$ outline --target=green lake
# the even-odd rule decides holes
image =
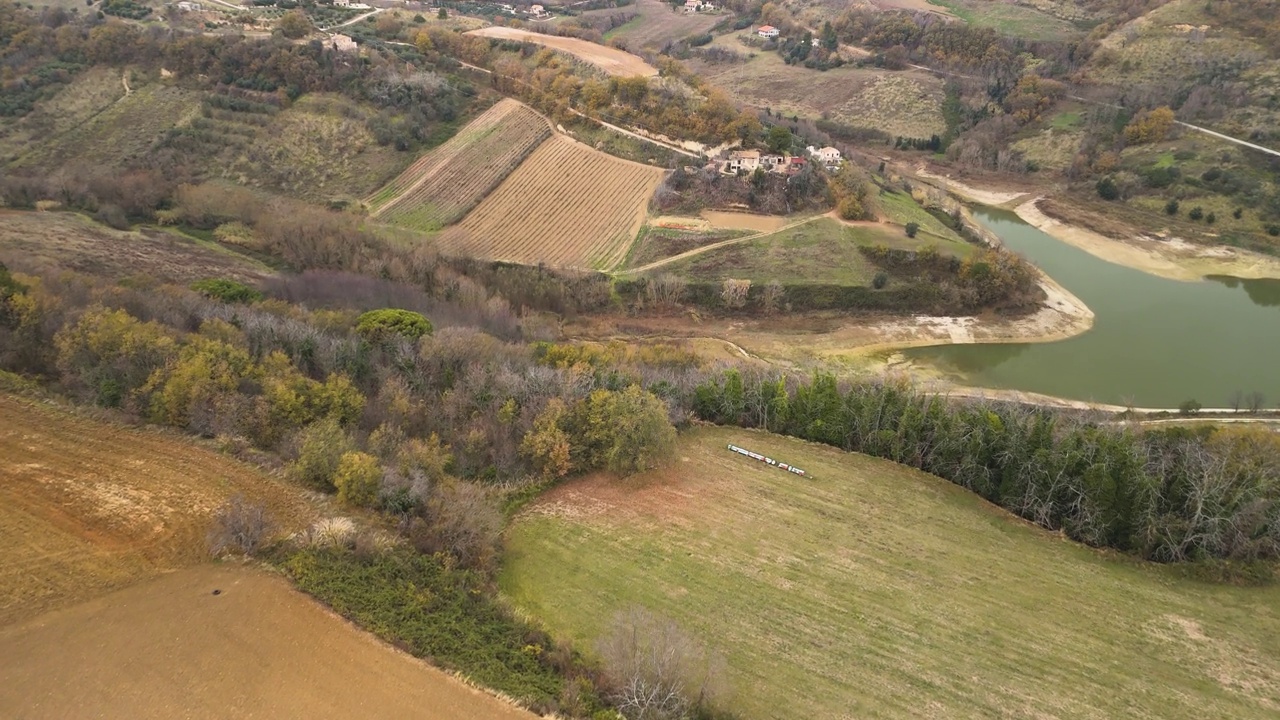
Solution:
[[[913,363],[933,367],[947,376],[972,386],[1030,391],[1079,400],[1173,409],[1190,398],[1207,407],[1230,407],[1235,393],[1263,392],[1268,407],[1280,403],[1280,280],[1248,280],[1216,276],[1197,282],[1173,281],[1107,262],[1045,234],[1004,210],[980,209],[975,216],[997,234],[1008,247],[1030,260],[1086,303],[1096,316],[1094,328],[1079,336],[1055,343],[955,345],[914,349],[903,352]]]

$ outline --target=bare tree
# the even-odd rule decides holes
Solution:
[[[251,556],[273,532],[276,526],[262,505],[251,503],[242,495],[235,495],[219,509],[208,537],[209,548],[212,555],[219,556],[226,552],[237,552]]]
[[[734,279],[730,278],[723,281],[721,296],[725,306],[728,308],[736,309],[744,307],[747,301],[751,285],[751,280]]]
[[[673,274],[667,273],[659,276],[649,278],[647,282],[647,295],[651,304],[659,308],[668,309],[676,307],[683,296],[686,286],[686,281],[682,278]]]
[[[1249,412],[1255,414],[1261,410],[1265,403],[1265,396],[1260,392],[1255,390],[1249,394],[1247,399]]]
[[[766,314],[772,314],[780,308],[784,296],[785,290],[781,283],[774,279],[765,286],[762,297],[762,302],[763,308]]]
[[[705,648],[687,634],[672,620],[638,607],[617,614],[606,636],[599,641],[598,648],[608,678],[612,685],[610,696],[627,720],[674,720],[688,717],[691,711],[717,698],[723,683],[723,666],[719,658],[708,654]]]

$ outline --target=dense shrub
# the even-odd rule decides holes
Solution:
[[[1040,525],[1091,545],[1112,547],[1162,562],[1220,558],[1239,560],[1280,558],[1280,441],[1272,432],[1249,429],[1179,428],[1138,432],[1040,408],[1008,404],[955,402],[918,392],[905,383],[870,381],[841,388],[833,375],[816,373],[810,382],[789,387],[782,378],[759,376],[745,379],[734,369],[696,389],[693,409],[700,418],[719,423],[758,427],[910,465],[952,481]]]
[[[297,438],[298,452],[296,460],[290,465],[290,474],[298,480],[318,489],[333,490],[335,477],[343,457],[354,449],[354,442],[334,418],[327,418],[305,428]]]
[[[356,330],[368,340],[382,340],[397,336],[416,341],[421,337],[432,333],[433,327],[430,321],[422,314],[403,309],[387,308],[367,311],[357,319]]]
[[[339,501],[358,506],[371,507],[376,501],[380,482],[382,478],[382,471],[377,458],[369,454],[357,451],[343,453],[340,457],[333,475],[333,484],[336,489]]]
[[[281,567],[301,589],[315,596],[339,613],[415,655],[510,696],[536,710],[555,710],[567,685],[559,667],[582,667],[574,654],[556,646],[545,633],[511,615],[494,597],[484,592],[481,579],[472,573],[449,570],[440,558],[405,552],[382,553],[363,559],[348,551],[305,549],[278,559]],[[601,706],[588,684],[579,686],[588,696],[576,699],[591,709]]]
[[[262,293],[243,283],[223,278],[213,278],[194,282],[191,286],[192,289],[208,297],[232,304],[246,304],[256,302],[262,299]]]

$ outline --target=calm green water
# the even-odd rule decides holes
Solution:
[[[907,350],[907,357],[975,386],[1023,390],[1082,400],[1152,407],[1173,407],[1190,398],[1207,407],[1225,407],[1236,392],[1263,392],[1270,406],[1280,401],[1280,281],[1215,277],[1195,283],[1168,280],[1100,260],[1033,228],[1009,212],[989,209],[974,213],[1012,249],[1024,255],[1085,302],[1096,314],[1094,329],[1080,336],[1056,343],[963,345]]]

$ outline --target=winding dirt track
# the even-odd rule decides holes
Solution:
[[[640,274],[656,269],[721,248],[744,243],[764,236],[778,233],[809,223],[823,216],[817,215],[793,222],[773,230],[763,231],[706,245],[638,267],[625,270],[620,274]]]

